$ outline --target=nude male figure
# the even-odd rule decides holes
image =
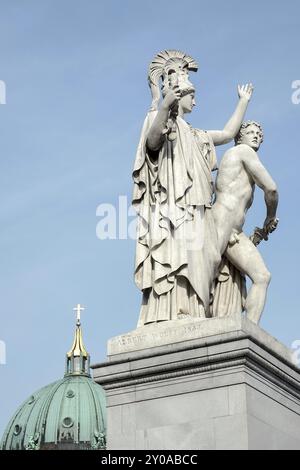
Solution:
[[[278,195],[277,188],[275,183],[261,162],[256,152],[259,148],[263,140],[263,132],[261,126],[252,120],[243,124],[235,140],[236,146],[228,150],[224,155],[221,161],[216,181],[216,201],[213,207],[213,212],[218,235],[218,241],[221,254],[225,254],[227,258],[240,272],[249,276],[253,283],[247,296],[245,308],[248,318],[258,325],[265,303],[267,291],[271,276],[258,250],[251,240],[246,236],[243,230],[246,214],[253,201],[255,185],[259,186],[264,192],[267,211],[267,216],[265,220],[263,230],[266,236],[277,228],[278,221],[276,214],[278,203]]]

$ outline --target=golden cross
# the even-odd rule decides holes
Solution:
[[[81,311],[83,311],[86,309],[79,304],[77,304],[77,306],[72,310],[76,311],[76,321],[77,319],[76,324],[79,325],[80,325],[80,321]]]

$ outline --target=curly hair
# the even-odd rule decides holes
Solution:
[[[252,120],[250,120],[243,123],[238,133],[235,138],[235,143],[236,145],[240,144],[241,141],[246,129],[251,125],[255,125],[260,131],[262,140],[261,143],[262,143],[264,138],[264,134],[262,126],[257,122]]]

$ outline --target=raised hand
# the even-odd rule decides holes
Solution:
[[[181,96],[181,92],[179,86],[177,85],[175,85],[168,91],[162,103],[162,106],[170,110],[172,110],[178,106],[178,102]]]
[[[250,101],[254,88],[251,82],[250,84],[242,85],[238,85],[238,94],[239,98],[242,98],[248,100],[246,101]]]

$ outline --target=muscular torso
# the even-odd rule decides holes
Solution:
[[[213,209],[218,232],[224,240],[224,244],[227,244],[229,238],[232,232],[241,233],[244,224],[247,211],[252,205],[254,193],[255,183],[243,164],[242,157],[242,150],[238,147],[234,147],[226,152],[220,164],[216,184],[216,201]]]

